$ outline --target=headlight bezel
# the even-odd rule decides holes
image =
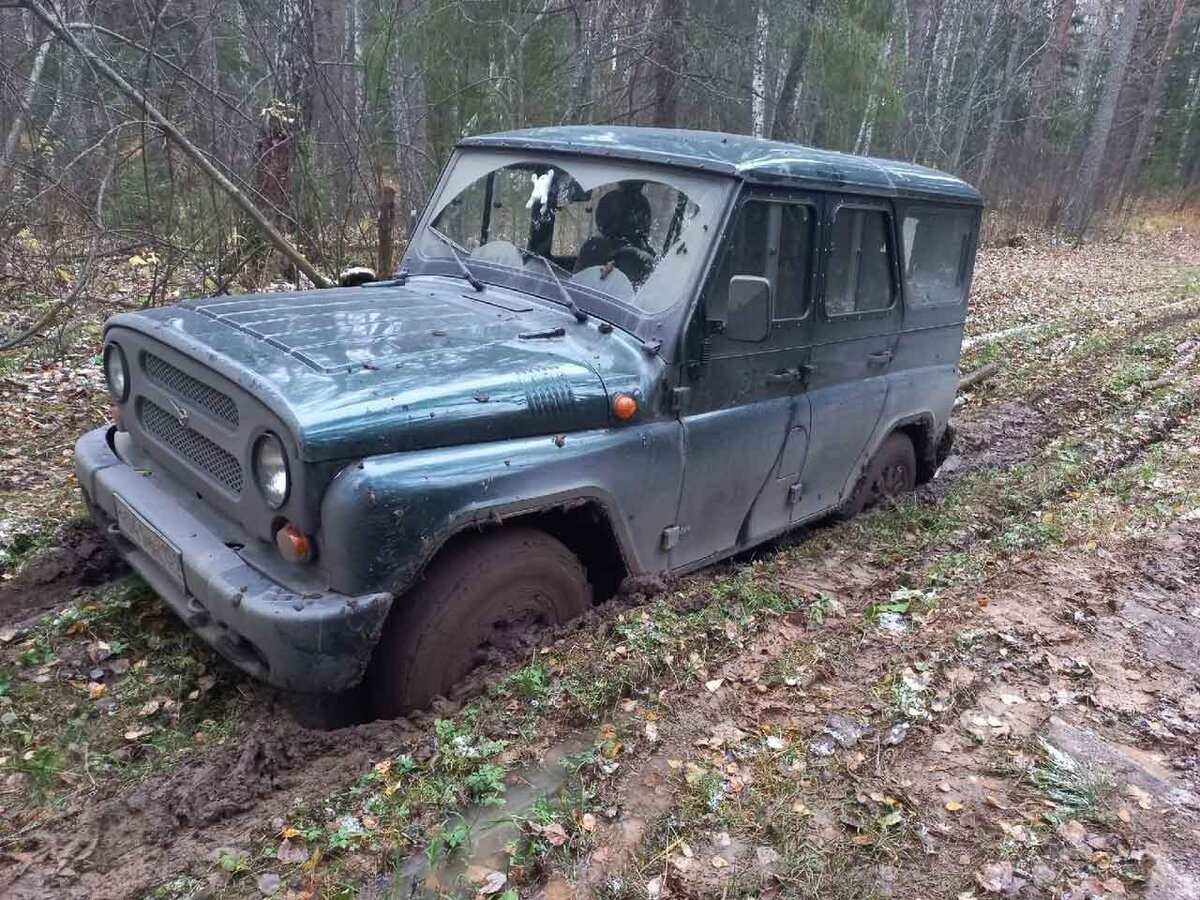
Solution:
[[[106,385],[111,396],[118,403],[123,403],[128,399],[130,388],[130,375],[127,357],[120,345],[114,342],[110,342],[105,345],[102,358],[102,365]],[[113,359],[116,360],[120,377],[120,390],[114,382],[112,364]]]
[[[264,431],[255,438],[251,450],[251,466],[254,479],[259,492],[267,506],[275,511],[283,508],[290,496],[292,484],[289,459],[282,440],[273,431]],[[277,454],[278,468],[272,472],[264,474],[263,452],[270,448]],[[269,482],[280,476],[282,477],[282,490],[274,490],[269,486]]]

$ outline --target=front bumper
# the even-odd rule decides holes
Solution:
[[[117,448],[115,429],[99,428],[82,436],[75,447],[75,468],[91,513],[122,556],[194,632],[244,672],[281,688],[306,692],[334,692],[351,688],[361,680],[393,598],[385,592],[352,597],[319,587],[307,570],[288,575],[288,587],[248,561],[254,554],[242,548],[255,541],[139,456],[131,446]],[[149,528],[130,528],[130,510]],[[125,533],[118,523],[118,503],[124,504]]]

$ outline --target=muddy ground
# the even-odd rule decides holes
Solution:
[[[956,450],[935,481],[907,501],[842,525],[820,525],[727,566],[674,583],[631,583],[622,596],[470,678],[450,701],[409,719],[322,731],[297,725],[296,704],[244,679],[192,640],[81,524],[68,525],[13,567],[0,587],[0,705],[5,730],[0,791],[0,882],[11,897],[361,896],[702,897],[1200,897],[1200,431],[1195,347],[1200,346],[1200,240],[1192,235],[1133,237],[1121,245],[986,251],[981,257],[965,364],[1000,363],[999,374],[960,399]],[[32,490],[67,490],[69,475],[49,468]],[[54,384],[79,379],[50,369]]]

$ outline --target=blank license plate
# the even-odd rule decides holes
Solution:
[[[184,587],[184,575],[180,551],[137,512],[130,507],[119,495],[114,495],[119,531],[128,539],[154,560],[180,587]]]

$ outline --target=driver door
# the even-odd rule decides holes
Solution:
[[[821,206],[819,196],[765,192],[748,193],[740,203],[694,327],[703,336],[694,349],[689,365],[692,375],[682,419],[685,445],[684,477],[675,527],[663,536],[672,569],[692,565],[749,545],[788,528],[808,445],[810,409],[805,382],[811,343],[810,299],[815,285],[816,238]],[[735,276],[763,277],[771,284],[772,310],[769,334],[758,342],[734,340],[716,324],[725,320],[731,279]]]

